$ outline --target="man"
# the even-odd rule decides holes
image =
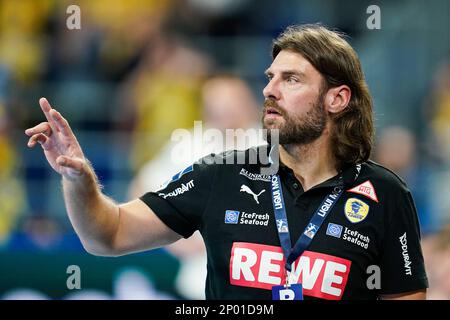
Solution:
[[[40,143],[51,166],[62,175],[64,195],[69,217],[86,250],[92,254],[116,256],[166,245],[199,230],[204,239],[208,257],[208,273],[205,296],[210,299],[313,299],[368,299],[383,298],[424,299],[427,283],[420,243],[420,232],[413,200],[407,187],[395,174],[368,160],[373,140],[372,103],[356,53],[339,34],[316,24],[289,28],[274,41],[273,62],[266,72],[269,81],[263,92],[265,97],[263,124],[268,130],[279,130],[279,153],[281,165],[277,173],[269,176],[260,173],[262,164],[204,164],[208,159],[182,171],[163,189],[119,206],[102,194],[95,175],[66,120],[42,98],[39,103],[48,121],[26,131],[30,147]],[[239,156],[239,152],[228,152],[221,155],[225,163]],[[256,149],[248,149],[247,156]]]

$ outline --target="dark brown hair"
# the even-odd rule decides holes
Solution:
[[[281,50],[289,50],[300,54],[306,59],[321,73],[325,80],[325,93],[329,88],[346,85],[351,89],[351,98],[348,105],[342,112],[332,115],[333,124],[331,134],[331,146],[339,169],[346,165],[364,162],[370,157],[374,138],[373,113],[373,105],[371,96],[363,74],[359,59],[355,51],[339,32],[332,31],[321,25],[315,24],[309,24],[298,26],[290,26],[274,41],[272,52],[273,60]]]

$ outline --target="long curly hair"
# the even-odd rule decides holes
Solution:
[[[346,84],[351,90],[351,98],[347,107],[339,113],[331,115],[332,124],[331,129],[331,147],[339,168],[349,165],[363,162],[369,159],[373,145],[374,137],[373,112],[373,102],[367,85],[364,76],[359,59],[355,51],[345,39],[345,35],[339,32],[330,30],[322,25],[318,24],[308,24],[296,26],[290,26],[274,40],[272,50],[273,60],[283,50],[289,50],[299,53],[306,59],[321,73],[325,80],[325,92],[330,88]]]

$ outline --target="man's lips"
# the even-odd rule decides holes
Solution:
[[[280,114],[280,112],[279,112],[274,108],[270,107],[266,109],[266,114]]]
[[[264,110],[264,115],[267,116],[273,117],[282,116],[281,112],[277,110],[278,109],[271,107],[269,107]]]

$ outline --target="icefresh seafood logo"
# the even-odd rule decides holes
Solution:
[[[332,236],[338,238],[342,237],[341,236],[342,231],[343,227],[340,225],[332,223],[329,223],[327,228],[326,235]]]
[[[240,212],[239,211],[231,210],[226,210],[225,215],[225,223],[228,224],[237,224],[238,222]]]

